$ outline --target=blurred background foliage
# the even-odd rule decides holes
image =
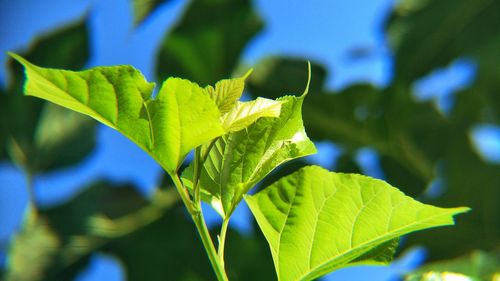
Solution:
[[[426,280],[426,272],[454,272],[470,276],[476,280],[490,280],[499,273],[500,221],[500,168],[498,162],[490,161],[477,150],[470,133],[480,124],[500,125],[500,1],[486,0],[402,0],[397,3],[384,24],[394,61],[392,80],[384,87],[361,82],[336,91],[326,87],[327,68],[319,61],[313,61],[310,93],[304,104],[304,120],[308,135],[316,141],[332,143],[341,148],[334,170],[341,172],[364,172],[356,158],[361,150],[375,152],[383,178],[409,195],[427,203],[445,207],[470,206],[473,212],[458,216],[456,227],[436,229],[410,235],[402,243],[400,252],[417,245],[426,246],[428,264],[409,276],[408,280]],[[98,252],[116,257],[125,269],[127,280],[213,280],[213,275],[198,238],[168,181],[163,179],[152,197],[146,198],[132,186],[98,180],[64,203],[55,206],[31,208],[26,214],[22,228],[4,244],[8,259],[0,275],[3,280],[72,280],[88,265],[92,254]],[[198,0],[190,2],[176,24],[164,38],[157,53],[156,77],[161,81],[170,76],[179,76],[206,85],[248,69],[240,60],[243,50],[265,25],[248,0]],[[10,84],[0,94],[0,160],[15,163],[26,174],[28,189],[37,176],[66,168],[83,161],[94,148],[96,141],[96,121],[36,99],[22,96],[23,73],[20,66],[9,60]],[[87,25],[84,19],[40,38],[22,55],[37,65],[78,70],[85,67],[90,53]],[[247,85],[247,96],[276,98],[285,94],[302,92],[306,82],[306,58],[274,56],[259,62]],[[272,280],[274,271],[267,245],[258,231],[244,234],[232,230],[228,236],[227,263],[231,280]],[[447,67],[463,58],[473,62],[476,72],[473,81],[456,92],[452,104],[445,108],[432,99],[418,98],[415,92],[420,81],[437,70]],[[137,27],[161,4],[169,1],[133,0],[134,22]],[[263,182],[262,187],[306,164],[303,159],[284,166]],[[355,55],[364,56],[366,51],[359,50]]]

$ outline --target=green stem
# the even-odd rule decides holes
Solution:
[[[193,185],[194,201],[195,205],[199,206],[201,201],[200,196],[200,188],[198,184],[201,171],[201,167],[202,163],[200,163],[201,148],[197,147],[195,150],[194,165]]]
[[[210,152],[213,147],[219,138],[214,138],[216,139],[213,139],[207,148],[205,152],[201,158],[201,165],[203,165],[207,159]]]
[[[225,271],[223,264],[221,264],[218,258],[217,252],[215,248],[209,233],[203,214],[201,210],[201,203],[193,204],[192,200],[190,199],[186,189],[183,185],[179,178],[177,174],[171,175],[175,186],[177,190],[181,196],[183,202],[187,208],[194,222],[198,232],[202,240],[203,245],[207,254],[213,269],[219,281],[229,281]]]
[[[173,173],[175,174],[170,174],[170,178],[171,177],[176,188],[181,198],[181,199],[191,215],[201,211],[199,209],[197,210],[191,199],[187,190],[183,185],[179,178],[177,174]]]
[[[211,238],[203,216],[202,211],[196,215],[192,216],[198,231],[202,239],[202,241],[210,261],[213,268],[219,281],[227,281],[229,280],[226,274],[225,270],[224,265],[219,258]]]
[[[225,265],[224,260],[224,255],[225,243],[226,235],[229,223],[229,217],[225,217],[222,223],[220,234],[219,237],[218,254],[219,260],[223,267]]]

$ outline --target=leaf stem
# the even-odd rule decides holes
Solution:
[[[213,147],[219,138],[216,138],[212,140],[207,148],[205,152],[201,158],[201,165],[203,165],[207,159],[210,152]]]
[[[191,199],[187,190],[182,183],[178,175],[174,173],[169,175],[171,177],[176,188],[184,204],[188,210],[188,212],[192,215],[196,213],[200,212],[200,210],[197,210]]]
[[[191,216],[199,234],[201,238],[202,242],[211,264],[214,271],[219,281],[229,281],[224,268],[224,265],[220,263],[217,252],[215,248],[206,224],[203,214],[201,210],[201,202],[194,204],[190,198],[186,188],[184,187],[177,174],[173,174],[171,177],[173,181],[176,188],[180,195],[182,200]]]
[[[201,147],[199,146],[200,147],[196,147],[195,151],[194,160],[194,167],[193,184],[194,202],[196,206],[199,206],[201,201],[200,196],[200,188],[198,184],[201,171],[201,167],[204,163],[200,163]]]
[[[230,218],[229,217],[225,217],[222,223],[220,234],[218,238],[219,240],[218,250],[218,254],[219,260],[223,267],[225,265],[224,258],[225,240]]]
[[[207,227],[204,218],[202,211],[196,215],[192,217],[194,221],[202,240],[204,246],[210,261],[214,270],[219,281],[227,281],[229,280],[227,276],[225,271],[224,264],[218,257],[218,255],[211,238]]]

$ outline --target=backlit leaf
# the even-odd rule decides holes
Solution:
[[[247,127],[253,123],[258,119],[264,117],[277,117],[280,115],[280,111],[282,102],[269,99],[261,98],[260,97],[255,100],[247,102],[237,102],[236,104],[230,111],[223,115],[222,120],[222,125],[225,131],[230,132],[235,132],[243,129]]]
[[[196,84],[183,79],[171,78],[164,82],[156,99],[150,98],[155,84],[147,82],[140,72],[131,66],[99,67],[79,72],[42,68],[31,64],[19,56],[12,54],[15,59],[25,66],[27,78],[25,89],[26,94],[41,98],[90,116],[103,123],[121,132],[150,154],[170,173],[174,173],[189,151],[195,147],[224,133],[220,124],[220,113],[215,104],[205,92]]]
[[[250,70],[242,77],[230,79],[224,79],[219,81],[215,84],[215,88],[209,85],[205,88],[211,97],[216,103],[221,113],[224,114],[230,111],[235,105],[240,98],[242,96],[245,84],[245,79],[251,74],[252,70]]]
[[[211,203],[214,208],[223,216],[227,216],[231,214],[235,207],[241,200],[243,195],[279,165],[293,159],[312,154],[316,152],[314,145],[306,135],[302,122],[301,108],[305,94],[300,97],[286,96],[277,100],[281,105],[281,112],[278,118],[261,118],[245,129],[225,135],[219,138],[211,150],[201,172],[200,179],[201,189],[205,200]],[[193,170],[190,166],[182,177],[189,179]]]
[[[256,219],[270,246],[277,274],[279,280],[313,280],[333,270],[355,264],[373,264],[388,263],[387,254],[395,245],[388,242],[410,232],[433,227],[453,224],[453,215],[467,211],[469,208],[455,208],[445,209],[423,204],[412,199],[385,182],[360,175],[334,173],[316,166],[309,166],[281,179],[253,196],[246,196],[245,199]],[[386,242],[385,247],[379,247]]]

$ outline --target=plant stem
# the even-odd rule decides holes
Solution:
[[[225,271],[224,265],[219,258],[211,238],[203,216],[202,211],[196,215],[192,216],[198,231],[202,239],[202,241],[210,261],[213,268],[219,281],[229,281]]]
[[[170,174],[170,178],[171,177],[176,188],[185,206],[188,210],[188,212],[192,215],[198,212],[200,212],[200,210],[196,210],[196,208],[192,201],[186,188],[184,187],[177,174],[173,173],[175,174]]]
[[[224,260],[224,255],[225,243],[226,235],[229,223],[229,217],[225,217],[222,223],[221,229],[219,237],[218,254],[218,256],[219,260],[223,267],[225,265]]]
[[[219,138],[216,138],[212,140],[207,148],[205,152],[201,158],[201,165],[203,165],[207,159],[210,152],[213,147]]]
[[[217,252],[215,248],[206,224],[203,214],[201,210],[201,203],[193,204],[193,201],[190,199],[186,189],[183,185],[179,178],[177,174],[173,174],[171,177],[177,190],[181,196],[183,202],[191,216],[199,234],[202,240],[203,245],[207,254],[213,269],[219,281],[229,281],[225,271],[223,264],[220,263]]]
[[[201,201],[200,196],[200,188],[198,184],[201,171],[201,167],[202,163],[200,163],[201,148],[197,147],[195,150],[194,165],[193,183],[194,203],[195,205],[199,206]]]

